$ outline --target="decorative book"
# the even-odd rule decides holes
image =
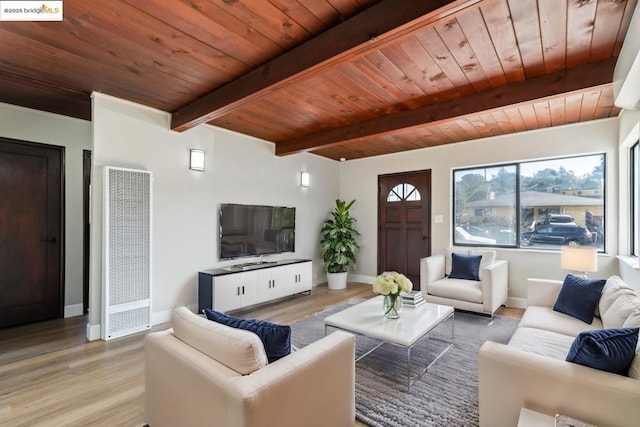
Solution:
[[[404,305],[408,307],[416,307],[421,305],[425,303],[425,301],[422,292],[414,290],[407,293],[401,293],[402,300]]]

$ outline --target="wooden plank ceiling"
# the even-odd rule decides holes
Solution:
[[[0,22],[0,101],[90,120],[90,92],[97,91],[173,113],[172,127],[180,132],[204,122],[274,142],[276,155],[307,151],[333,159],[353,159],[615,116],[620,110],[613,105],[612,71],[638,0],[379,0],[111,0],[106,2],[64,0],[64,22]]]

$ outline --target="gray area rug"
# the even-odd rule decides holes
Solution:
[[[507,343],[520,320],[495,315],[493,321],[487,317],[467,313],[455,312],[455,344],[411,387],[410,392],[406,392],[406,350],[386,343],[356,364],[356,418],[370,426],[478,426],[477,353],[484,341]],[[340,307],[317,313],[292,324],[292,344],[300,349],[324,336],[324,318],[353,304],[351,303]],[[446,346],[450,336],[450,324],[445,323],[432,331],[426,341],[421,341],[411,350],[412,366],[424,366],[433,360]],[[368,337],[356,336],[356,357],[374,347],[379,341]],[[400,380],[401,384],[380,374]]]

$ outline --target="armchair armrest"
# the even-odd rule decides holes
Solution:
[[[517,425],[520,409],[524,407],[544,413],[551,414],[561,413],[599,426],[618,427],[630,427],[636,425],[640,415],[640,380],[634,379],[523,351],[507,345],[491,342],[485,342],[478,353],[480,427],[512,427]]]
[[[498,307],[505,303],[508,295],[508,262],[505,260],[498,260],[484,268],[481,275],[482,281],[481,285],[482,289],[484,311],[488,313],[494,313]]]
[[[421,259],[420,264],[420,288],[422,292],[427,293],[429,284],[445,277],[445,259],[444,255],[433,255]]]
[[[275,425],[284,427],[305,426],[318,427],[327,425],[342,426],[353,426],[355,419],[355,337],[349,333],[338,331],[311,344],[248,375],[241,375],[173,336],[172,330],[149,333],[145,340],[145,414],[147,423],[153,427],[217,425],[231,427],[267,427]]]
[[[527,281],[527,302],[529,306],[534,306],[553,307],[556,301],[563,283],[563,281],[542,279],[535,279],[529,278]]]
[[[242,426],[266,426],[275,425],[287,427],[310,425],[353,426],[355,421],[355,339],[354,335],[341,331],[337,331],[249,375],[237,379],[231,386],[232,395],[238,396],[231,401],[231,413],[241,414],[243,421],[236,425]]]

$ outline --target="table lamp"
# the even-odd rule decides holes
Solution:
[[[569,270],[575,275],[587,278],[587,272],[593,272],[597,271],[597,248],[592,246],[581,246],[572,245],[562,247],[561,252],[561,268]]]

